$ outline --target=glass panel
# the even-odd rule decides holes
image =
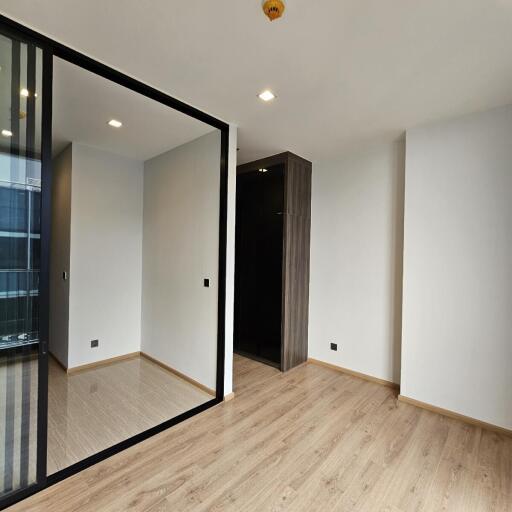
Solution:
[[[41,122],[42,51],[36,47],[0,35],[0,301],[0,497],[35,483],[37,478],[37,402],[39,321],[38,314],[40,246],[40,206],[41,162],[40,158]]]
[[[220,171],[221,135],[218,130],[84,69],[55,57],[53,70],[52,167],[52,236],[51,247],[47,473],[52,474],[214,399],[216,390]]]

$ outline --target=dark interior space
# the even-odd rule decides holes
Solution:
[[[283,238],[284,185],[284,163],[261,169],[256,169],[237,175],[235,276],[234,349],[240,354],[255,358],[278,367],[281,367],[282,276]]]

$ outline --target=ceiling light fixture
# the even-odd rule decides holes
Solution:
[[[20,94],[21,96],[26,98],[30,96],[28,95],[30,94],[28,89],[24,88],[22,88],[20,92]]]
[[[264,173],[268,172],[268,169],[263,168],[258,170],[260,171],[258,172]]]
[[[108,122],[108,126],[109,125],[116,128],[120,128],[122,126],[122,122],[119,121],[114,119],[112,119]]]
[[[13,133],[10,130],[4,129],[1,132],[2,136],[7,137],[12,137]]]
[[[260,99],[266,102],[268,102],[274,99],[275,99],[275,95],[269,90],[266,90],[261,93],[258,96]]]

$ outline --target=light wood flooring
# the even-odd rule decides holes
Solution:
[[[284,374],[255,362],[235,356],[235,398],[123,452],[15,506],[12,511],[92,512],[135,511],[221,511],[226,512],[305,511],[416,512],[510,512],[512,508],[512,439],[399,402],[391,389],[315,365],[306,365]]]
[[[139,356],[131,359],[114,362],[106,366],[88,369],[69,376],[52,357],[49,361],[48,434],[48,475],[53,473],[117,443],[135,435],[208,401],[214,397],[145,358]]]

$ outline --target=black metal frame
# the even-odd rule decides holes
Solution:
[[[224,398],[225,318],[228,177],[229,124],[222,121],[129,76],[20,24],[0,14],[0,32],[14,39],[37,45],[43,52],[42,137],[41,157],[42,165],[40,300],[40,333],[38,375],[38,410],[37,483],[8,495],[0,499],[0,509],[7,507],[119,452],[179,423],[222,402]],[[221,135],[219,232],[218,301],[216,392],[215,398],[201,405],[93,455],[52,475],[47,476],[47,422],[49,307],[49,261],[51,216],[51,196],[52,104],[53,56],[60,58],[165,105],[220,130]]]

